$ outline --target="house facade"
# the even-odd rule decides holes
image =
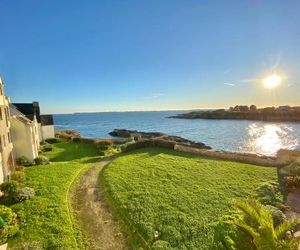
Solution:
[[[7,178],[13,170],[14,166],[13,147],[10,131],[10,127],[11,125],[10,121],[9,102],[9,98],[4,95],[4,89],[3,85],[4,85],[2,80],[0,76],[0,183],[7,179]]]
[[[30,103],[14,103],[14,106],[29,119],[33,122],[35,118],[36,119],[38,128],[39,138],[40,142],[50,138],[54,138],[55,136],[54,127],[53,116],[51,115],[42,115],[40,114],[40,110],[39,103],[37,102],[34,102]]]
[[[13,143],[13,149],[14,155],[16,159],[20,157],[25,156],[29,161],[33,162],[36,157],[38,157],[39,147],[40,147],[40,143],[39,124],[34,116],[32,121],[22,113],[12,104],[10,104],[10,111],[11,117],[10,115],[11,127],[11,135]]]

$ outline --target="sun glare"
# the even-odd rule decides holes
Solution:
[[[276,74],[271,74],[273,75],[270,75],[263,79],[263,83],[266,88],[274,88],[281,84],[282,78]]]

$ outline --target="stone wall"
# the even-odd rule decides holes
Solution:
[[[253,154],[247,154],[223,151],[208,150],[204,149],[200,149],[189,147],[184,146],[176,145],[175,150],[183,152],[191,153],[195,153],[204,156],[212,157],[214,158],[228,160],[246,163],[265,166],[279,166],[279,165],[276,158],[274,157],[260,156]]]
[[[297,160],[298,159],[300,159],[300,151],[292,150],[280,149],[277,153],[277,161],[279,165],[287,165]]]

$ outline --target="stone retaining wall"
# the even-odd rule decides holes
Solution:
[[[277,153],[277,160],[278,164],[283,165],[287,165],[297,160],[298,158],[300,161],[300,151],[292,150],[280,149]]]
[[[276,158],[274,157],[259,156],[254,154],[247,154],[231,152],[223,151],[208,150],[182,146],[178,145],[176,145],[174,149],[178,151],[190,153],[195,153],[200,155],[205,156],[221,159],[234,161],[252,164],[266,166],[279,166],[279,165]]]

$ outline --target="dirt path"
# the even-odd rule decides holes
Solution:
[[[73,189],[71,195],[71,205],[75,215],[75,218],[79,225],[81,231],[83,235],[89,242],[87,249],[115,250],[124,249],[128,249],[125,236],[122,232],[119,224],[114,219],[111,214],[107,205],[105,204],[103,194],[100,188],[99,175],[105,165],[109,164],[109,160],[98,162],[82,176],[77,184]]]

